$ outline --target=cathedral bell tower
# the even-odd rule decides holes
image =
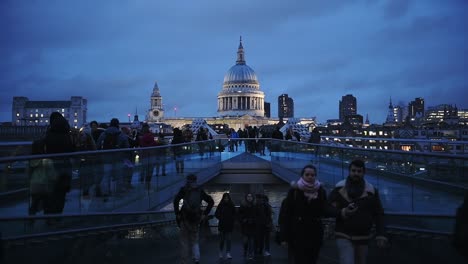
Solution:
[[[162,102],[162,96],[160,95],[160,91],[156,81],[153,90],[151,97],[151,107],[149,111],[148,110],[147,121],[150,122],[161,122],[164,116],[164,110]]]

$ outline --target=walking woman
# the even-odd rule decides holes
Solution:
[[[232,257],[230,252],[231,250],[231,235],[233,230],[235,218],[235,207],[232,201],[229,193],[224,193],[220,202],[217,207],[215,212],[215,216],[219,221],[218,225],[218,229],[220,237],[219,246],[220,251],[219,254],[219,258],[223,258],[224,256],[223,252],[224,248],[224,244],[226,243],[226,258],[231,259]]]
[[[331,207],[327,205],[326,193],[320,182],[317,180],[316,169],[313,165],[306,165],[302,170],[300,179],[296,182],[292,182],[290,189],[281,212],[280,229],[282,244],[287,245],[290,249],[296,264],[306,264],[316,263],[322,243],[324,232],[322,225],[321,218],[327,216],[336,216],[337,212]]]
[[[253,259],[254,255],[254,247],[255,225],[255,214],[254,197],[252,193],[246,194],[244,202],[241,205],[239,209],[239,214],[241,226],[241,230],[243,237],[244,256],[249,259]]]

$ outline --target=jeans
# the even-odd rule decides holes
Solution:
[[[368,249],[368,244],[357,244],[347,239],[337,238],[336,242],[339,254],[339,264],[366,264],[367,253]]]
[[[219,246],[220,252],[222,252],[224,247],[224,243],[226,240],[226,252],[230,252],[231,248],[231,232],[220,232],[220,241]]]
[[[182,220],[180,227],[180,234],[181,256],[181,263],[183,264],[192,263],[192,257],[195,261],[199,261],[200,257],[199,238],[199,223],[190,223],[186,221]]]

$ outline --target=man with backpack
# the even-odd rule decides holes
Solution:
[[[104,172],[102,176],[103,178],[97,180],[96,192],[96,196],[108,196],[111,190],[111,186],[115,184],[115,191],[122,191],[124,186],[123,183],[124,160],[127,159],[130,152],[115,152],[111,153],[108,153],[102,156],[102,160],[104,167]],[[107,150],[129,148],[129,143],[128,138],[119,128],[119,120],[116,118],[111,119],[109,127],[100,135],[96,144],[98,150]],[[103,184],[101,185],[101,180]]]
[[[189,174],[186,178],[186,184],[179,191],[174,199],[173,204],[177,222],[180,229],[181,255],[181,264],[189,263],[192,256],[195,263],[199,263],[200,256],[199,241],[199,236],[200,224],[207,216],[211,210],[214,204],[212,197],[205,192],[197,183],[197,176],[193,174]],[[206,201],[207,205],[205,210],[201,210],[202,201]],[[182,205],[179,209],[180,200],[184,200]]]

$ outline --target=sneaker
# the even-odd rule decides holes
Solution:
[[[226,255],[227,259],[232,259],[232,257],[230,253],[228,251]]]
[[[224,257],[222,252],[219,252],[219,258],[222,259]]]
[[[265,251],[263,255],[264,256],[266,257],[271,255],[270,252],[266,251]]]

